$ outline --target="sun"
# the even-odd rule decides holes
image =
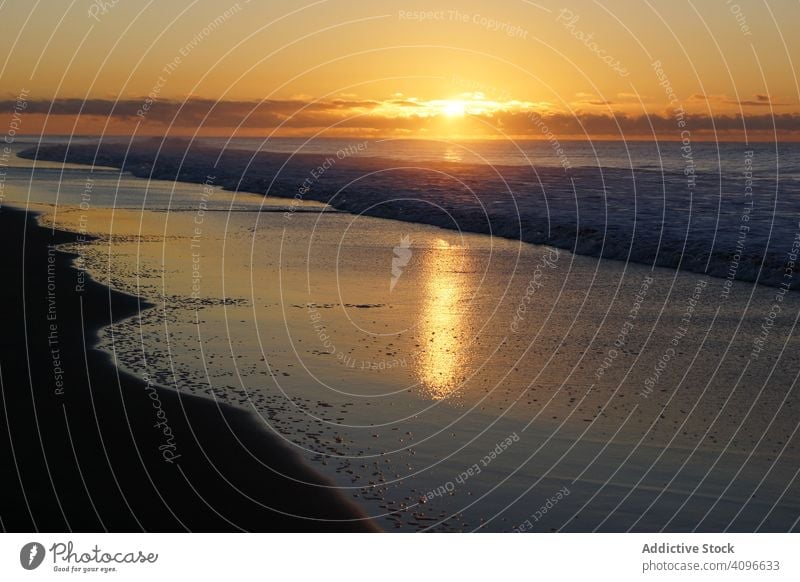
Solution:
[[[459,100],[451,100],[447,101],[443,104],[442,111],[446,116],[451,117],[463,117],[465,114],[466,106],[464,102]]]

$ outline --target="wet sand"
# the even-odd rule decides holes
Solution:
[[[360,510],[337,494],[329,482],[304,465],[292,452],[259,428],[248,413],[211,400],[154,387],[147,380],[120,372],[108,355],[94,348],[100,329],[145,307],[136,298],[109,290],[70,266],[74,256],[58,252],[51,246],[76,241],[76,235],[38,227],[34,215],[4,208],[0,209],[0,240],[5,284],[0,291],[3,327],[0,354],[2,401],[0,459],[4,481],[0,505],[0,528],[5,531],[373,531],[377,529]]]

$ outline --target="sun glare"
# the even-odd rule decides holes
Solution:
[[[391,118],[422,119],[438,118],[447,122],[439,129],[447,127],[444,131],[452,132],[455,127],[462,127],[468,117],[483,117],[490,118],[505,112],[528,111],[528,110],[545,111],[549,108],[543,103],[512,100],[497,101],[488,98],[483,93],[475,92],[469,93],[465,92],[448,98],[427,100],[410,96],[401,95],[381,102],[375,107],[368,110],[362,110],[366,114]]]
[[[444,114],[449,117],[463,117],[465,113],[465,102],[458,100],[446,101],[442,109]]]

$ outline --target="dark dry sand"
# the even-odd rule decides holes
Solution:
[[[4,284],[0,289],[2,392],[0,419],[0,473],[3,483],[0,498],[0,525],[4,531],[237,531],[375,531],[375,526],[354,506],[340,496],[247,413],[212,401],[165,390],[148,389],[145,380],[120,373],[107,355],[93,348],[97,331],[112,321],[137,313],[137,300],[86,279],[80,292],[80,272],[71,266],[72,256],[47,250],[48,245],[74,241],[75,235],[40,228],[32,215],[4,208],[0,210],[0,243]],[[58,394],[56,365],[60,363],[64,394]],[[167,463],[164,450],[180,456]],[[174,435],[171,441],[163,430],[167,424]],[[48,282],[53,293],[48,304]]]

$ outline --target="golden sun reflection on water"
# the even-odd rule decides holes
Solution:
[[[463,155],[461,150],[453,146],[449,146],[445,151],[443,155],[444,161],[451,162],[463,162]]]
[[[424,278],[422,286],[423,300],[420,329],[421,339],[421,353],[416,368],[423,393],[435,400],[442,400],[454,394],[459,388],[464,377],[467,353],[466,320],[469,314],[469,275],[461,271],[463,264],[463,252],[459,247],[451,247],[446,241],[440,240],[426,252]]]

